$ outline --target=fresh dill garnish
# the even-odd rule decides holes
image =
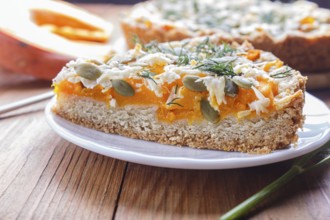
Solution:
[[[178,66],[187,65],[189,64],[191,60],[190,56],[189,51],[185,48],[188,43],[189,42],[185,42],[185,44],[184,42],[178,52],[177,48],[172,48],[174,47],[170,44],[169,44],[172,49],[172,54],[178,56],[177,63]]]
[[[177,63],[179,66],[183,65],[187,65],[190,63],[191,59],[190,55],[193,54],[186,49],[185,48],[188,43],[188,42],[182,44],[181,47],[182,48],[174,48],[169,42],[168,45],[163,44],[159,44],[155,41],[152,41],[144,46],[146,52],[149,53],[156,53],[158,52],[166,54],[170,54],[176,56],[178,56]]]
[[[290,76],[293,74],[291,73],[292,69],[290,68],[286,68],[288,69],[282,72],[277,73],[270,75],[270,77],[275,78],[285,78]]]
[[[196,46],[196,53],[201,54],[199,53],[203,53],[207,54],[209,51],[210,45],[212,49],[212,46],[209,41],[209,37],[206,37],[201,43]]]
[[[177,100],[181,98],[178,97],[173,98],[171,101],[170,101],[165,104],[168,105],[177,105],[181,107],[185,107],[179,103],[175,102]],[[178,85],[176,85],[174,90],[174,94],[176,95],[178,91]]]
[[[228,54],[231,55],[232,55],[233,51],[234,53],[235,51],[236,50],[227,43],[222,43],[222,46],[213,47],[214,49],[213,48],[214,52],[214,55],[212,56],[217,57],[222,57]]]
[[[182,53],[182,49],[181,51],[178,58],[177,62],[178,66],[187,65],[189,64],[191,60],[188,54],[186,53]]]
[[[232,62],[235,60],[227,61],[218,61],[214,59],[207,59],[203,61],[200,64],[193,68],[201,70],[212,72],[219,76],[235,76],[236,74],[233,69]]]
[[[233,52],[235,52],[235,49],[228,44],[224,42],[223,41],[220,45],[210,42],[209,37],[208,36],[206,39],[196,46],[196,52],[199,56],[203,54],[207,59],[215,58],[219,58],[223,57],[227,55],[232,55]]]
[[[217,45],[211,42],[208,36],[201,43],[196,46],[195,53],[197,64],[193,69],[199,69],[203,71],[207,71],[212,72],[220,76],[226,75],[227,76],[233,76],[237,74],[233,71],[232,62],[236,59],[223,61],[219,58],[225,57],[227,55],[231,55],[236,50],[228,44],[224,43],[221,45]],[[187,65],[193,59],[189,59],[189,55],[185,55],[178,60],[182,63]]]
[[[151,53],[164,52],[157,41],[153,41],[149,42],[150,43],[144,45],[144,49],[147,53]]]
[[[217,59],[221,58],[227,55],[231,55],[236,50],[228,44],[223,42],[220,46],[209,41],[211,40],[207,36],[202,42],[195,46],[195,50],[188,50],[184,48],[180,50],[185,52],[183,53],[181,52],[178,59],[178,65],[189,65],[190,61],[195,60],[198,64],[196,68],[207,71],[215,72],[218,75],[235,75],[232,69],[231,61],[229,62],[219,62]]]
[[[170,44],[167,45],[163,44],[158,44],[155,40],[143,46],[147,53],[154,53],[161,52],[159,53],[169,54],[177,56],[176,64],[179,66],[183,66],[188,65],[194,60],[196,64],[195,69],[199,69],[203,71],[207,71],[212,72],[220,76],[232,76],[236,75],[233,70],[232,63],[234,60],[227,61],[229,60],[222,61],[220,58],[230,55],[236,50],[227,43],[223,43],[219,45],[211,42],[209,37],[205,37],[205,39],[196,45],[190,46],[188,41],[182,44],[181,47],[174,47]]]
[[[153,76],[157,74],[148,70],[143,70],[142,72],[137,75],[143,78],[149,79],[152,80],[157,86],[157,83],[153,77]]]
[[[147,44],[144,45],[144,48],[145,52],[149,53],[149,54],[161,52],[160,53],[168,54],[177,55],[177,54],[174,47],[169,43],[168,46],[164,44],[160,44],[156,41],[152,41]]]
[[[175,102],[177,100],[181,98],[175,98],[173,99],[169,102],[165,104],[168,105],[177,105],[181,107],[185,107],[179,103]]]
[[[168,44],[170,51],[172,54],[176,54],[175,48],[173,46],[170,42]]]

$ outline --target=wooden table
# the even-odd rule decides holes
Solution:
[[[43,111],[46,101],[0,116],[0,219],[140,219],[215,219],[284,173],[293,162],[289,161],[269,165],[250,168],[225,170],[185,170],[153,167],[126,162],[103,156],[83,149],[59,137],[47,124]],[[308,173],[294,180],[260,206],[258,210],[250,216],[254,219],[330,219],[330,170],[328,165],[314,172]],[[28,77],[0,70],[0,105],[50,90],[50,82],[41,81]],[[108,5],[84,5],[82,6],[111,20],[125,7]],[[324,101],[330,106],[330,89],[310,92]]]

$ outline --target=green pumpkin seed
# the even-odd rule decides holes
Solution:
[[[226,77],[225,80],[225,93],[227,96],[234,97],[238,94],[238,90],[239,90],[238,86],[230,79]]]
[[[184,77],[182,81],[184,86],[190,90],[193,91],[200,92],[208,90],[202,81],[197,82],[195,81],[201,78],[197,76],[188,75]]]
[[[253,86],[253,82],[252,82],[249,80],[245,78],[237,76],[236,76],[232,78],[232,81],[240,87],[247,89],[249,89]]]
[[[130,84],[129,85],[126,81],[119,79],[115,79],[111,81],[115,91],[119,94],[123,96],[133,96],[135,93],[134,89],[132,88]]]
[[[206,120],[207,120],[213,123],[217,123],[220,119],[220,113],[215,110],[214,110],[207,99],[202,99],[200,103],[200,107],[202,114]]]
[[[74,67],[74,69],[78,75],[86,79],[93,80],[95,80],[101,76],[102,74],[101,70],[95,65],[90,63],[81,63]]]

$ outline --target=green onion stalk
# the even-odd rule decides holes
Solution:
[[[220,220],[240,219],[245,216],[261,202],[266,198],[268,198],[271,194],[297,176],[308,171],[312,170],[325,164],[330,161],[330,140],[322,147],[295,160],[291,168],[287,172],[270,184],[258,192],[235,207],[220,217]]]

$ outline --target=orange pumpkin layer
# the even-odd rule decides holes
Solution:
[[[163,97],[157,97],[154,92],[148,89],[142,82],[143,79],[125,79],[137,92],[132,96],[123,96],[115,92],[113,88],[112,88],[105,92],[102,92],[102,86],[98,85],[92,89],[86,88],[80,83],[72,83],[68,81],[63,81],[58,84],[55,84],[55,91],[58,96],[62,94],[61,93],[91,98],[100,101],[108,103],[111,99],[115,99],[118,106],[121,107],[127,105],[154,105],[158,106],[157,114],[158,120],[170,122],[182,119],[186,119],[190,122],[202,120],[203,118],[200,109],[200,102],[202,98],[208,97],[208,92],[194,92],[182,86],[182,82],[180,79],[170,84],[165,83],[162,87]],[[240,87],[237,96],[233,97],[226,96],[226,104],[222,103],[219,107],[222,119],[230,115],[235,115],[241,111],[249,110],[249,103],[250,103],[258,99],[252,89],[245,89]],[[270,99],[270,104],[267,108],[269,112],[274,111],[273,98],[278,94],[277,85],[264,79],[259,79],[259,86],[257,87],[264,96]],[[180,87],[180,95],[182,98],[176,100],[174,104],[168,105],[167,101],[171,91],[174,86]],[[255,113],[251,113],[250,117],[255,116]],[[143,86],[137,88],[136,84]]]

